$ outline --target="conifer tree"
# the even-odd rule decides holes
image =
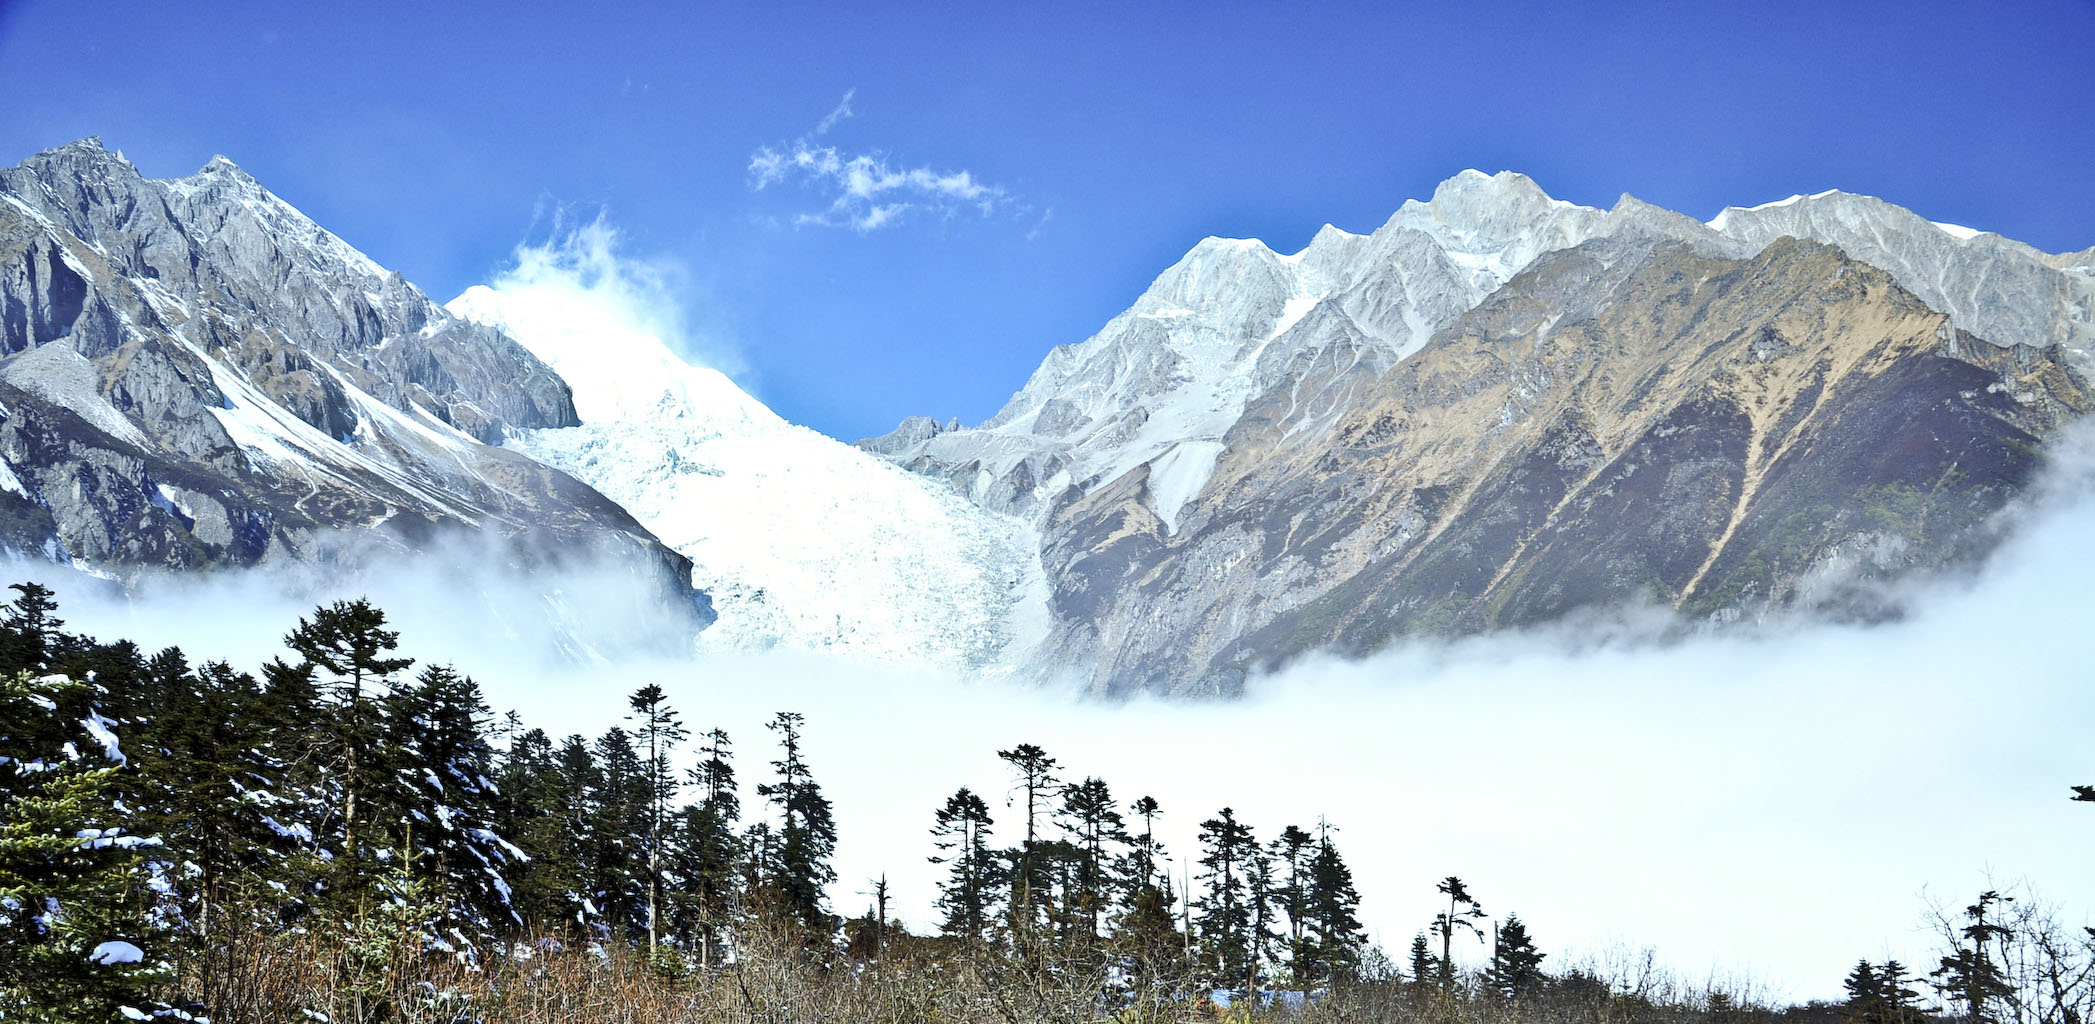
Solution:
[[[428,883],[435,900],[438,932],[468,926],[484,935],[491,927],[520,925],[523,921],[511,904],[512,888],[504,874],[526,855],[496,832],[498,792],[488,776],[494,772],[494,752],[486,734],[490,713],[475,681],[447,666],[427,665],[412,684],[398,687],[384,699],[384,754],[391,767],[385,812],[396,831],[408,877]]]
[[[1298,980],[1305,985],[1329,980],[1334,974],[1353,972],[1358,967],[1368,939],[1357,917],[1359,900],[1352,874],[1331,838],[1331,827],[1321,826],[1315,850],[1310,859],[1304,903],[1308,934],[1303,943],[1303,969],[1298,971]]]
[[[146,920],[126,905],[126,894],[144,848],[153,841],[128,834],[110,794],[124,757],[110,733],[79,732],[78,722],[102,720],[92,703],[90,685],[55,675],[37,678],[20,671],[0,677],[0,1019],[95,1022],[123,1019],[126,1006],[144,1017],[145,991],[161,971],[143,952],[154,944]]]
[[[70,643],[61,630],[65,622],[57,616],[57,603],[52,591],[38,583],[26,581],[9,585],[17,595],[4,606],[0,606],[0,673],[26,672],[36,676],[43,673]]]
[[[581,846],[574,840],[572,827],[578,810],[571,804],[572,791],[548,734],[536,728],[514,734],[501,760],[497,781],[498,832],[522,850],[524,858],[507,876],[513,890],[512,902],[518,915],[531,926],[543,927],[571,916],[572,895],[586,887],[579,871]]]
[[[1441,940],[1441,951],[1435,963],[1439,972],[1437,980],[1443,991],[1453,989],[1456,979],[1452,958],[1452,941],[1456,931],[1466,931],[1481,941],[1484,935],[1477,922],[1486,917],[1481,908],[1468,892],[1464,883],[1457,876],[1448,876],[1438,884],[1437,891],[1449,898],[1449,909],[1437,915],[1432,928]]]
[[[1236,819],[1232,809],[1225,807],[1217,817],[1201,823],[1199,837],[1203,853],[1199,863],[1205,872],[1198,877],[1207,887],[1195,905],[1204,955],[1215,971],[1215,978],[1227,985],[1238,984],[1252,972],[1259,951],[1253,929],[1259,915],[1251,880],[1261,851],[1251,829]]]
[[[647,877],[647,931],[649,952],[654,953],[658,939],[659,895],[663,854],[663,833],[678,786],[670,761],[671,751],[688,735],[678,717],[666,702],[666,696],[660,685],[648,684],[631,695],[629,720],[635,723],[635,736],[646,757],[642,774],[646,804],[645,862]]]
[[[1124,822],[1105,780],[1088,776],[1082,783],[1065,788],[1063,814],[1069,825],[1073,845],[1072,917],[1081,927],[1082,937],[1087,943],[1101,935],[1101,925],[1113,890],[1119,887],[1113,876],[1114,848],[1129,841]]]
[[[782,753],[780,759],[771,763],[779,781],[759,786],[757,791],[780,809],[780,824],[777,835],[776,874],[770,881],[787,918],[799,924],[809,941],[827,940],[834,930],[834,922],[825,905],[824,887],[836,878],[830,863],[836,837],[831,805],[818,786],[801,755],[800,729],[804,719],[798,713],[779,712],[767,726],[779,734]]]
[[[1012,891],[1009,906],[1015,931],[1028,935],[1039,923],[1040,899],[1051,891],[1048,860],[1042,835],[1050,800],[1062,788],[1053,774],[1059,763],[1038,746],[1028,743],[998,752],[999,757],[1011,765],[1018,775],[1013,790],[1024,793],[1024,833],[1021,845],[1012,853],[1012,864],[1009,874]]]
[[[333,678],[328,690],[336,706],[338,752],[342,766],[340,802],[343,860],[353,882],[356,876],[359,804],[377,784],[370,771],[371,747],[376,742],[377,724],[372,703],[388,689],[393,675],[412,665],[412,659],[386,656],[398,647],[398,631],[386,630],[384,613],[362,598],[317,608],[310,619],[302,618],[285,640],[286,646],[303,658],[303,667],[325,671]]]
[[[614,935],[623,938],[638,923],[644,920],[645,897],[643,853],[634,837],[644,834],[647,803],[642,763],[626,730],[613,726],[591,746],[595,785],[587,803],[585,833],[588,837],[590,875],[597,906]]]
[[[1546,955],[1536,949],[1527,930],[1516,914],[1510,914],[1505,922],[1495,930],[1492,957],[1484,978],[1486,987],[1500,996],[1517,999],[1534,991],[1541,977],[1540,964]]]
[[[741,813],[729,736],[717,727],[702,736],[701,761],[691,770],[690,781],[702,794],[699,803],[687,813],[684,833],[691,863],[689,875],[696,919],[695,936],[703,966],[708,966],[724,940],[724,930],[730,918],[737,856],[736,826]]]
[[[997,875],[995,857],[989,845],[993,823],[986,803],[964,785],[935,813],[934,846],[942,853],[928,858],[933,863],[950,865],[935,905],[943,912],[942,932],[974,946],[989,940]]]
[[[1976,903],[1966,908],[1965,915],[1968,923],[1959,930],[1961,940],[1931,974],[1934,986],[1948,999],[1963,1006],[1963,1019],[1973,1024],[1998,1024],[2003,1019],[1999,1013],[2000,1005],[2012,997],[2013,991],[1993,951],[1994,944],[2003,940],[2010,934],[2009,929],[1992,918],[1993,906],[2013,899],[1990,889],[1981,894]]]
[[[1425,932],[1419,932],[1415,936],[1409,950],[1408,963],[1409,973],[1413,984],[1420,987],[1437,984],[1441,971],[1436,958],[1432,952]]]

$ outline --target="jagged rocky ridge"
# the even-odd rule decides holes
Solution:
[[[1407,635],[1444,635],[1543,622],[1627,602],[1676,610],[1695,622],[1749,619],[1799,605],[1839,614],[1873,610],[1867,582],[1968,559],[1986,547],[1985,520],[2032,477],[2044,438],[2086,408],[2093,264],[1922,218],[1873,198],[1826,192],[1698,221],[1627,198],[1606,212],[1552,200],[1523,175],[1464,172],[1366,237],[1325,228],[1301,254],[1280,255],[1253,241],[1206,239],[1091,340],[1056,350],[1000,414],[976,429],[943,428],[920,418],[863,445],[988,505],[1038,520],[1055,624],[1042,663],[1076,669],[1098,689],[1228,690],[1250,672],[1311,649],[1370,650]]]
[[[91,138],[44,153],[0,173],[0,540],[10,549],[121,577],[147,569],[191,570],[282,562],[343,568],[391,554],[445,551],[444,538],[473,538],[468,557],[484,557],[488,546],[522,566],[609,558],[698,627],[705,613],[689,587],[689,562],[659,543],[622,508],[565,474],[498,446],[511,431],[578,423],[566,383],[499,330],[452,316],[414,287],[325,231],[221,156],[187,179],[153,180]]]

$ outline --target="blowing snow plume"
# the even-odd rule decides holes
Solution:
[[[541,247],[518,250],[516,266],[449,303],[455,315],[501,327],[571,383],[582,426],[520,432],[507,443],[590,484],[634,514],[656,537],[693,561],[693,584],[709,595],[720,618],[701,640],[711,650],[796,649],[877,661],[972,669],[1016,663],[1045,627],[1036,620],[1045,603],[1034,532],[1020,520],[985,511],[937,483],[777,416],[723,373],[680,357],[684,304],[652,262],[622,254],[615,233],[599,220]]]

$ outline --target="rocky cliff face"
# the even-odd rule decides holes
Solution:
[[[1551,200],[1524,176],[1464,173],[1366,237],[1325,229],[1301,254],[1279,255],[1254,242],[1204,241],[1095,338],[1054,353],[1001,414],[977,429],[939,429],[919,421],[865,445],[988,504],[1040,520],[1055,628],[1041,660],[1084,672],[1097,688],[1228,689],[1250,671],[1311,649],[1369,650],[1406,635],[1442,635],[1559,620],[1592,609],[1644,603],[1696,620],[1749,620],[1788,606],[1869,614],[1868,581],[1965,559],[1986,546],[1985,522],[2035,471],[2043,438],[2086,408],[2087,262],[1925,220],[1875,199],[1832,193],[1726,213],[1706,224],[1626,198],[1606,213]]]
[[[513,558],[530,563],[609,555],[629,565],[638,582],[691,609],[688,562],[658,543],[619,507],[571,477],[496,446],[511,428],[569,426],[577,421],[566,384],[498,330],[453,317],[413,287],[314,224],[222,157],[188,179],[150,180],[92,139],[36,156],[0,174],[0,506],[0,544],[107,573],[249,565],[272,559],[349,565],[380,551],[434,551],[437,538],[456,534],[498,539]]]

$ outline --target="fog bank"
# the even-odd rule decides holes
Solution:
[[[929,929],[937,868],[927,862],[932,811],[963,783],[990,799],[1003,842],[1018,834],[999,748],[1034,742],[1062,761],[1066,778],[1101,775],[1124,801],[1152,794],[1164,804],[1163,836],[1181,872],[1198,823],[1228,804],[1264,838],[1328,817],[1356,874],[1371,935],[1396,957],[1436,911],[1435,880],[1457,873],[1493,916],[1517,911],[1555,962],[1618,945],[1648,946],[1687,977],[1753,975],[1787,998],[1831,997],[1856,959],[1895,957],[1925,972],[1939,955],[1919,926],[1928,895],[1961,906],[1981,888],[2028,879],[2079,923],[2095,905],[2095,810],[2068,802],[2068,784],[2095,782],[2095,704],[2086,639],[2095,602],[2095,510],[2085,442],[2061,442],[2060,466],[1999,552],[1974,578],[1921,588],[1906,620],[1878,626],[1810,626],[1667,642],[1601,642],[1538,633],[1409,646],[1361,661],[1311,660],[1253,682],[1240,700],[1198,702],[1085,700],[1067,692],[774,653],[691,658],[628,653],[592,663],[552,658],[529,639],[549,586],[570,618],[617,593],[618,579],[430,578],[408,569],[294,588],[255,575],[161,582],[122,602],[69,583],[62,612],[74,628],[255,668],[317,599],[367,592],[391,613],[407,654],[455,664],[481,681],[492,704],[558,736],[619,724],[632,689],[660,682],[693,732],[720,725],[733,735],[747,804],[775,751],[762,722],[779,709],[807,715],[807,755],[839,818],[835,910],[861,913],[874,876],[888,875],[899,915],[914,929]],[[607,605],[596,628],[636,628],[625,611]]]

